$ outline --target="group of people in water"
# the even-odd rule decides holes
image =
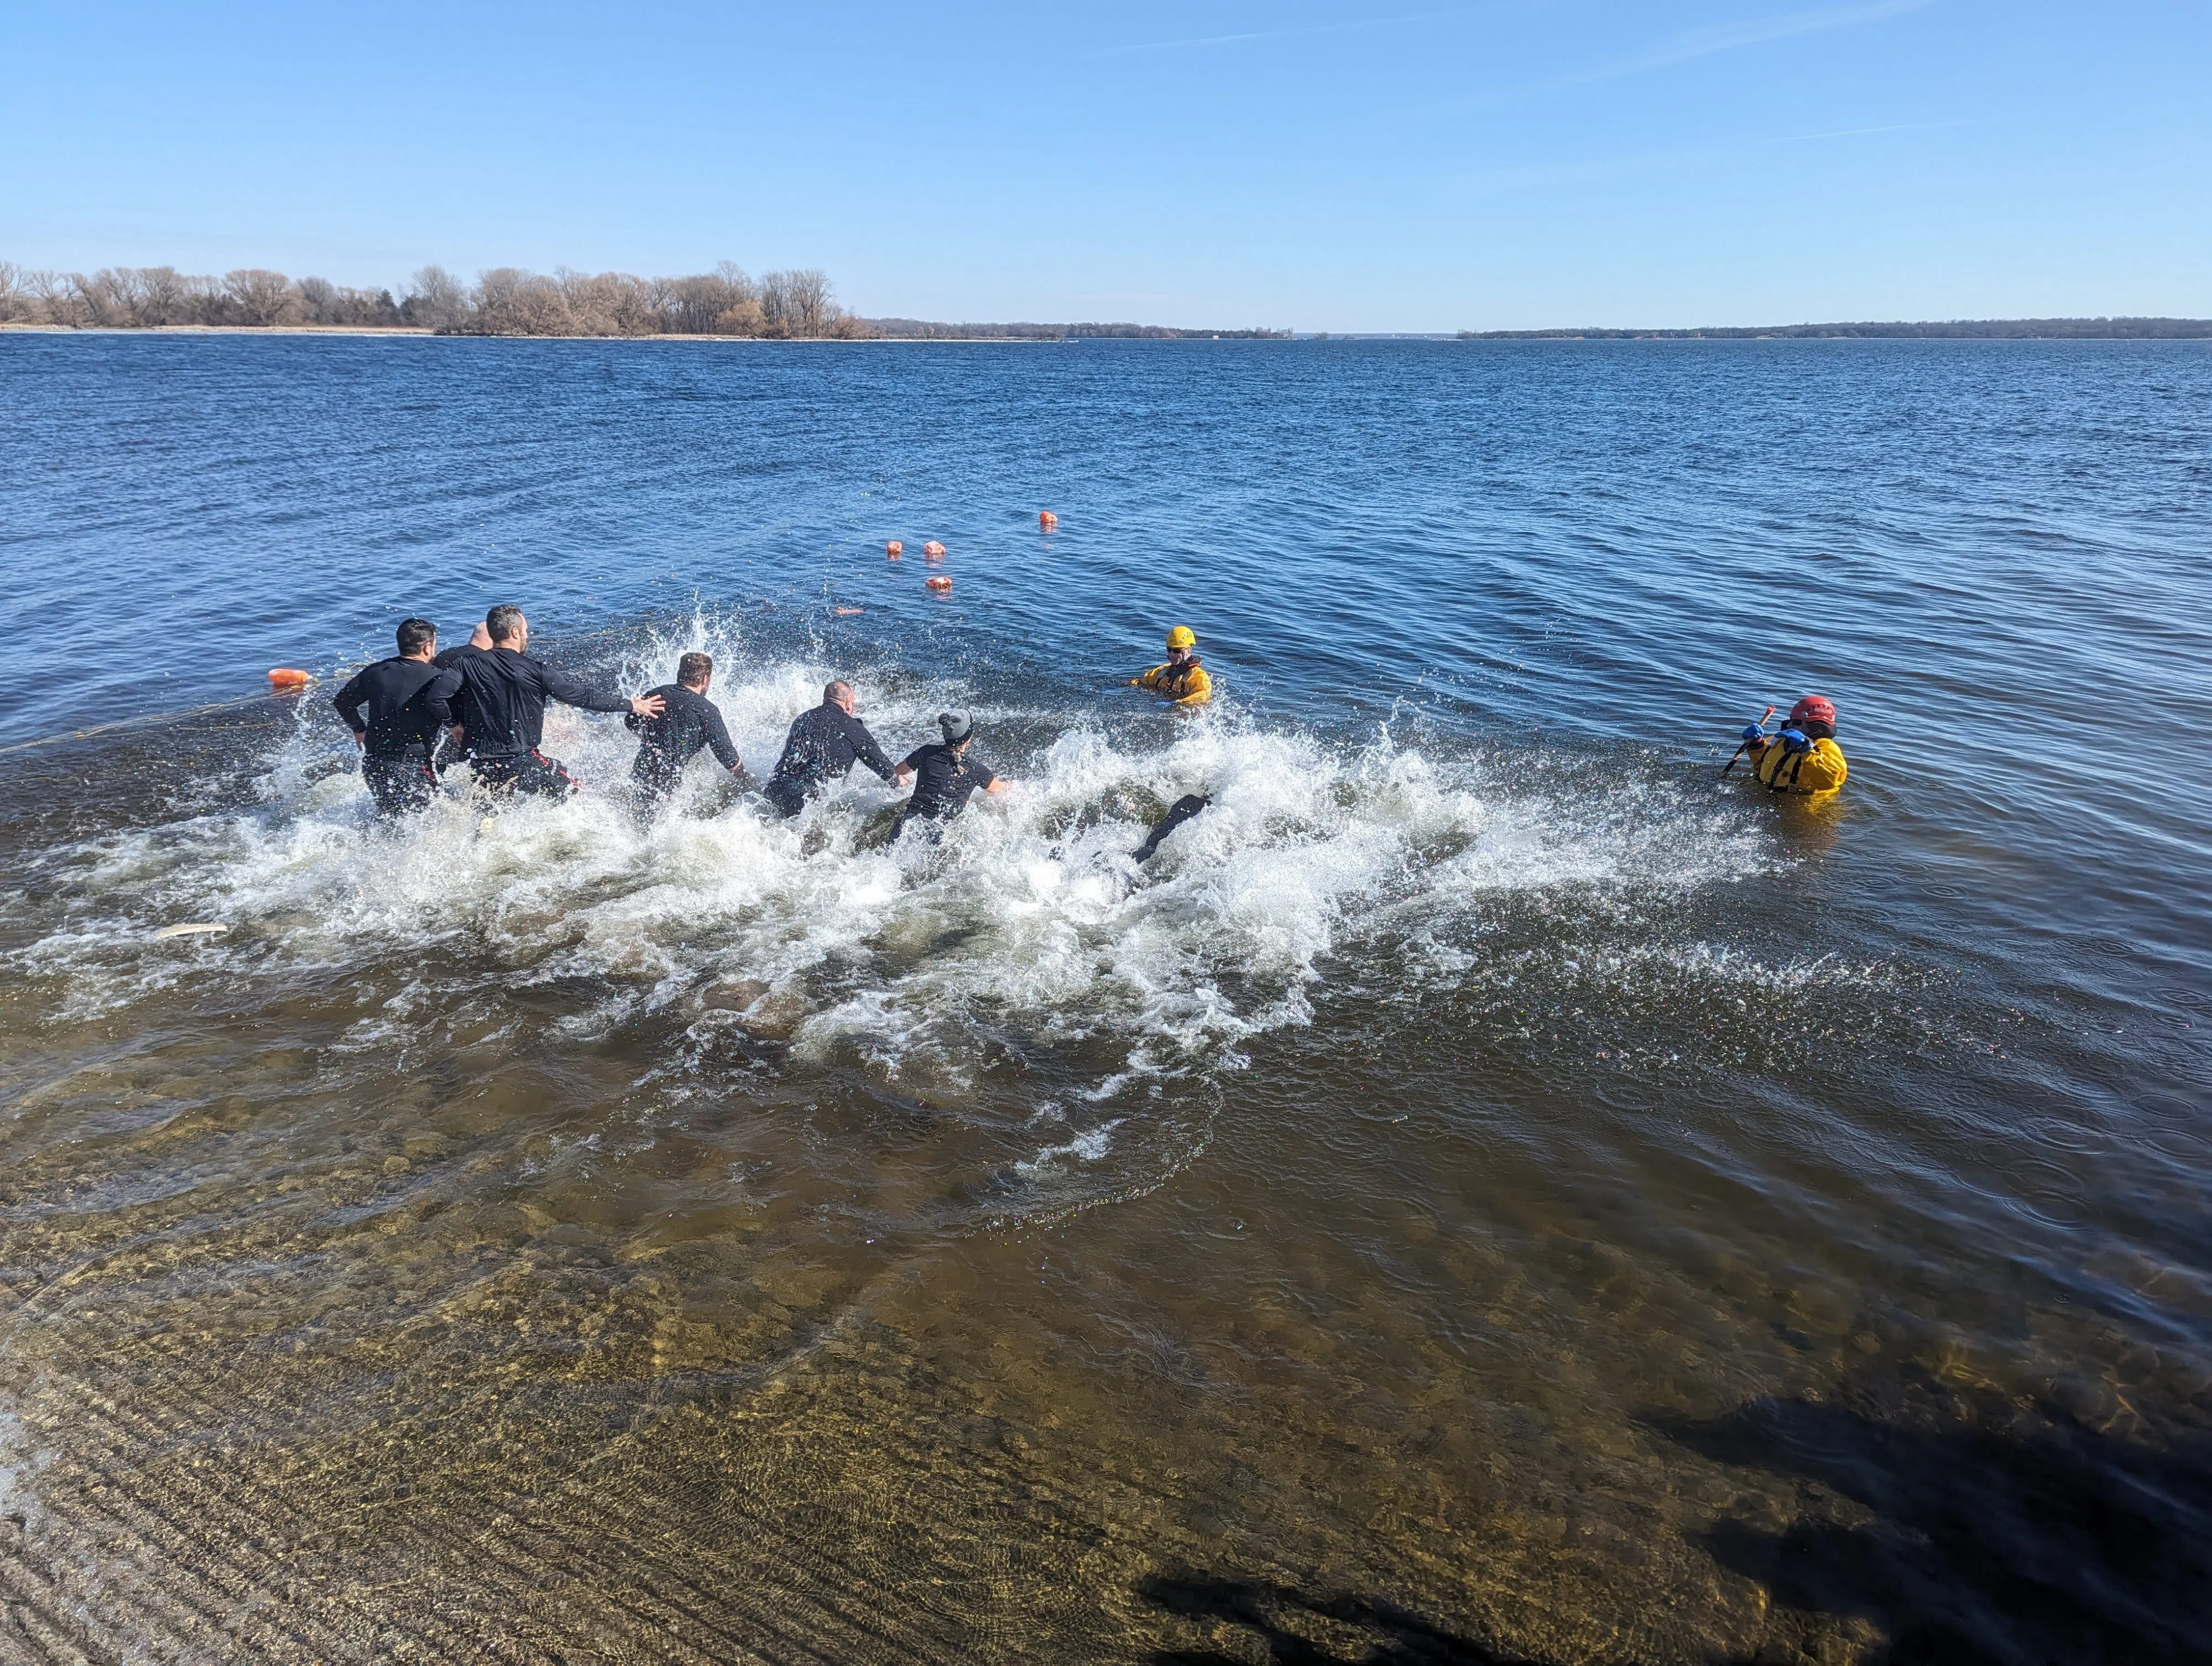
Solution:
[[[633,698],[603,690],[547,666],[527,652],[528,622],[519,607],[494,606],[467,643],[440,651],[434,625],[410,617],[397,627],[397,655],[366,667],[346,684],[333,702],[362,752],[362,773],[380,814],[396,818],[426,806],[438,790],[441,770],[465,760],[477,782],[497,791],[562,797],[581,789],[566,766],[540,750],[548,702],[622,714],[641,742],[630,773],[635,796],[648,813],[667,800],[692,757],[704,749],[738,781],[750,777],[709,692],[715,667],[707,653],[682,654],[674,681]],[[860,763],[891,786],[914,785],[893,837],[916,825],[934,831],[958,814],[975,792],[1001,793],[1009,784],[970,753],[976,727],[966,713],[939,714],[941,740],[921,745],[894,765],[859,717],[854,686],[841,678],[827,684],[821,703],[797,717],[762,794],[778,816],[793,818]],[[1848,768],[1835,739],[1836,708],[1825,696],[1808,696],[1796,702],[1778,735],[1751,725],[1727,769],[1747,756],[1758,781],[1777,793],[1825,798],[1842,787]],[[1210,702],[1212,680],[1197,657],[1195,634],[1180,624],[1167,634],[1167,659],[1129,682],[1184,708]],[[1175,807],[1177,824],[1204,805],[1194,799]]]
[[[520,608],[493,607],[467,643],[440,651],[434,625],[421,618],[403,619],[397,629],[397,655],[366,667],[346,683],[333,702],[362,753],[362,775],[380,814],[396,818],[425,807],[437,793],[441,769],[465,760],[477,782],[508,793],[563,797],[581,789],[564,764],[542,751],[544,717],[549,702],[623,715],[641,741],[630,775],[637,801],[648,812],[666,800],[692,758],[704,749],[738,781],[750,779],[718,708],[708,696],[714,671],[711,655],[694,651],[679,657],[675,681],[634,698],[605,690],[545,665],[527,652],[528,622]],[[922,745],[894,765],[860,719],[854,685],[840,678],[826,684],[822,703],[797,717],[762,793],[778,815],[790,818],[860,763],[889,784],[914,787],[893,836],[916,824],[934,830],[959,813],[975,793],[1000,793],[1009,784],[969,753],[976,730],[969,714],[945,711],[938,719],[942,740]],[[1182,706],[1210,701],[1211,682],[1196,656],[1194,633],[1179,625],[1168,634],[1166,661],[1131,681]]]

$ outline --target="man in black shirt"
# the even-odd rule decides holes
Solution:
[[[423,807],[434,792],[436,782],[430,760],[440,731],[452,721],[448,701],[461,681],[458,672],[440,670],[433,662],[436,630],[428,621],[410,617],[397,628],[398,655],[367,666],[347,683],[332,702],[362,752],[362,775],[380,814],[390,818]]]
[[[461,679],[453,712],[465,751],[477,780],[491,787],[562,797],[580,788],[563,765],[540,751],[545,704],[550,700],[600,712],[628,711],[640,716],[659,716],[664,706],[658,695],[631,699],[596,690],[580,680],[550,668],[526,654],[527,621],[519,608],[502,605],[490,609],[484,623],[492,645],[489,649],[469,648],[456,657],[450,667]]]
[[[822,793],[832,782],[843,778],[858,760],[887,782],[903,783],[908,772],[902,763],[896,770],[866,727],[855,716],[856,695],[850,684],[837,679],[826,685],[823,704],[801,714],[791,727],[786,745],[763,793],[786,818],[798,815],[807,800]]]
[[[917,748],[899,766],[902,775],[911,769],[915,781],[913,795],[891,837],[902,836],[910,824],[919,821],[933,833],[963,809],[971,794],[980,789],[996,795],[1010,785],[979,762],[969,762],[965,756],[973,739],[974,726],[967,714],[941,713],[939,721],[945,741]]]
[[[633,781],[641,807],[650,812],[679,781],[685,763],[703,747],[711,747],[718,762],[738,781],[745,779],[744,767],[718,709],[706,696],[714,670],[711,656],[694,651],[680,656],[676,683],[653,690],[650,696],[664,701],[664,711],[659,717],[625,716],[625,725],[640,735],[641,743],[633,765]]]

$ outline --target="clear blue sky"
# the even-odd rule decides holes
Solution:
[[[1363,330],[2113,313],[2212,314],[2212,4],[1930,0],[1735,0],[1373,5],[1222,0],[1054,6],[566,4],[242,5],[15,6],[0,36],[9,162],[0,173],[0,257],[38,268],[169,263],[198,272],[252,264],[395,287],[423,262],[683,273],[730,258],[750,269],[819,264],[856,310],[951,319],[1103,319]]]

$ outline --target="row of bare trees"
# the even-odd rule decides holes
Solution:
[[[182,275],[171,267],[106,268],[90,275],[29,271],[0,260],[0,323],[103,329],[191,325],[234,327],[414,327],[454,334],[587,337],[689,334],[790,338],[856,337],[873,332],[837,304],[825,274],[814,269],[769,272],[757,281],[727,261],[707,275],[648,279],[616,272],[591,275],[563,269],[550,277],[509,267],[484,271],[471,286],[436,264],[416,271],[406,295],[396,300],[389,289],[352,289],[313,276],[295,282],[276,271],[246,268],[219,277]]]

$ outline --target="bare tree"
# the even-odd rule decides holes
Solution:
[[[408,321],[444,333],[465,329],[470,322],[470,305],[466,290],[458,279],[439,264],[426,265],[413,275],[412,289],[400,308]]]
[[[290,320],[298,315],[299,295],[283,274],[263,269],[242,269],[225,274],[223,289],[245,325],[268,328]]]
[[[560,286],[554,280],[517,268],[497,268],[482,273],[474,294],[474,316],[469,327],[473,333],[515,336],[563,336],[579,333]]]
[[[708,274],[649,280],[619,272],[589,274],[562,268],[551,278],[515,268],[488,270],[471,289],[434,264],[417,271],[404,302],[395,302],[389,290],[354,289],[314,276],[293,283],[279,272],[245,268],[219,278],[180,274],[174,267],[106,268],[93,274],[35,272],[0,262],[0,322],[39,322],[78,328],[155,327],[184,324],[263,327],[298,320],[329,327],[387,327],[407,323],[442,331],[510,335],[639,336],[662,333],[790,337],[849,337],[871,333],[870,327],[836,305],[827,276],[814,268],[771,272],[757,283],[734,263],[724,261]]]
[[[836,333],[844,315],[835,303],[828,276],[817,268],[771,271],[761,278],[760,302],[765,319],[764,333],[781,337],[813,337]]]

